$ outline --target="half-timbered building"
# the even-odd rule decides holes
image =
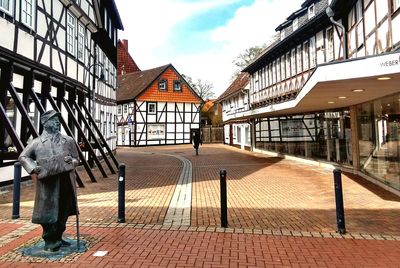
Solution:
[[[360,175],[385,188],[398,194],[400,189],[400,85],[400,5],[398,0],[307,0],[281,24],[276,29],[280,37],[243,70],[250,74],[250,110],[241,112],[234,117],[251,120],[254,139],[253,150],[293,156],[299,159],[306,159],[322,163],[340,165],[342,168]]]
[[[53,109],[62,113],[62,132],[74,137],[81,146],[79,151],[81,159],[91,179],[95,180],[89,165],[94,162],[106,178],[107,173],[99,161],[99,156],[105,159],[110,170],[114,173],[115,169],[105,155],[111,155],[116,146],[116,128],[115,124],[116,100],[117,30],[123,28],[114,0],[1,0],[0,5],[0,78],[0,114],[1,118],[0,137],[0,164],[3,181],[13,177],[13,173],[11,167],[26,144],[40,133],[39,119],[40,114],[47,110]]]
[[[218,97],[217,102],[222,104],[222,119],[224,123],[224,143],[234,146],[237,146],[243,149],[251,149],[251,142],[250,119],[241,119],[241,113],[245,111],[249,111],[250,106],[249,101],[250,78],[248,73],[242,71],[224,92]]]
[[[131,146],[159,145],[172,144],[183,144],[191,142],[191,132],[200,129],[200,108],[202,100],[171,64],[155,68],[138,72],[128,73],[118,76],[117,110],[118,130],[118,145]]]

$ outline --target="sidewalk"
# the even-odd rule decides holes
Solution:
[[[117,158],[126,164],[126,224],[117,224],[117,185],[116,174],[103,179],[100,173],[96,173],[97,183],[91,183],[83,171],[80,172],[86,187],[78,189],[82,235],[91,241],[91,246],[87,252],[49,265],[71,267],[165,267],[248,267],[297,266],[314,267],[359,266],[382,267],[399,267],[400,245],[400,198],[358,178],[343,177],[344,198],[347,234],[343,236],[335,233],[336,223],[333,180],[331,171],[278,158],[264,156],[222,145],[204,145],[196,157],[191,145],[118,149]],[[17,221],[10,220],[12,193],[0,192],[0,267],[43,267],[44,260],[22,257],[15,253],[15,249],[39,236],[41,232],[37,225],[30,224],[33,202],[33,185],[22,188],[21,219]],[[219,199],[219,171],[223,167],[228,172],[228,218],[229,228],[220,228]],[[68,232],[73,237],[75,219],[71,216]],[[91,256],[98,250],[108,252],[104,258]]]

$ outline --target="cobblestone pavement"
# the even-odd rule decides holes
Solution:
[[[16,250],[40,234],[40,227],[29,222],[32,211],[34,186],[28,183],[22,187],[21,220],[10,220],[12,193],[5,188],[0,191],[0,267],[41,267],[45,266],[86,267],[261,267],[289,266],[300,267],[345,267],[350,266],[387,267],[399,267],[400,247],[400,198],[354,176],[343,176],[344,197],[347,234],[343,235],[335,233],[336,220],[332,172],[313,166],[244,151],[224,145],[203,145],[197,157],[191,145],[137,148],[119,148],[116,157],[126,164],[126,223],[117,224],[117,174],[102,179],[101,173],[95,172],[98,183],[91,183],[83,170],[79,171],[87,187],[78,189],[82,235],[95,239],[94,245],[85,253],[55,263],[40,259],[31,259],[17,255]],[[219,171],[222,167],[228,172],[228,218],[229,228],[220,228],[219,195]],[[68,232],[73,237],[75,219],[71,216]],[[104,257],[92,256],[97,251],[108,251]]]

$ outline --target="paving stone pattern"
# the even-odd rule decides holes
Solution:
[[[343,175],[343,183],[347,233],[343,235],[336,233],[336,219],[332,172],[314,166],[253,153],[222,145],[203,145],[197,157],[191,145],[137,148],[118,148],[117,158],[126,164],[126,223],[117,224],[117,175],[110,174],[108,178],[103,178],[99,172],[95,171],[98,183],[91,183],[84,170],[79,171],[87,187],[78,189],[80,211],[81,233],[89,237],[95,237],[97,242],[85,253],[70,259],[54,263],[45,263],[39,260],[31,261],[7,254],[41,234],[41,227],[30,223],[34,196],[34,185],[27,184],[22,188],[21,219],[11,220],[12,191],[0,191],[0,256],[13,256],[14,260],[0,257],[0,267],[207,267],[399,267],[400,245],[400,198],[356,176]],[[226,169],[228,174],[228,228],[220,228],[219,169]],[[68,234],[75,235],[75,218],[71,216],[68,226]],[[93,257],[97,250],[108,251],[105,257]]]

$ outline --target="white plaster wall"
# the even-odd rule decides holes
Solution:
[[[34,40],[33,36],[28,33],[21,30],[19,30],[18,35],[18,44],[17,53],[28,58],[32,60],[34,60]]]

